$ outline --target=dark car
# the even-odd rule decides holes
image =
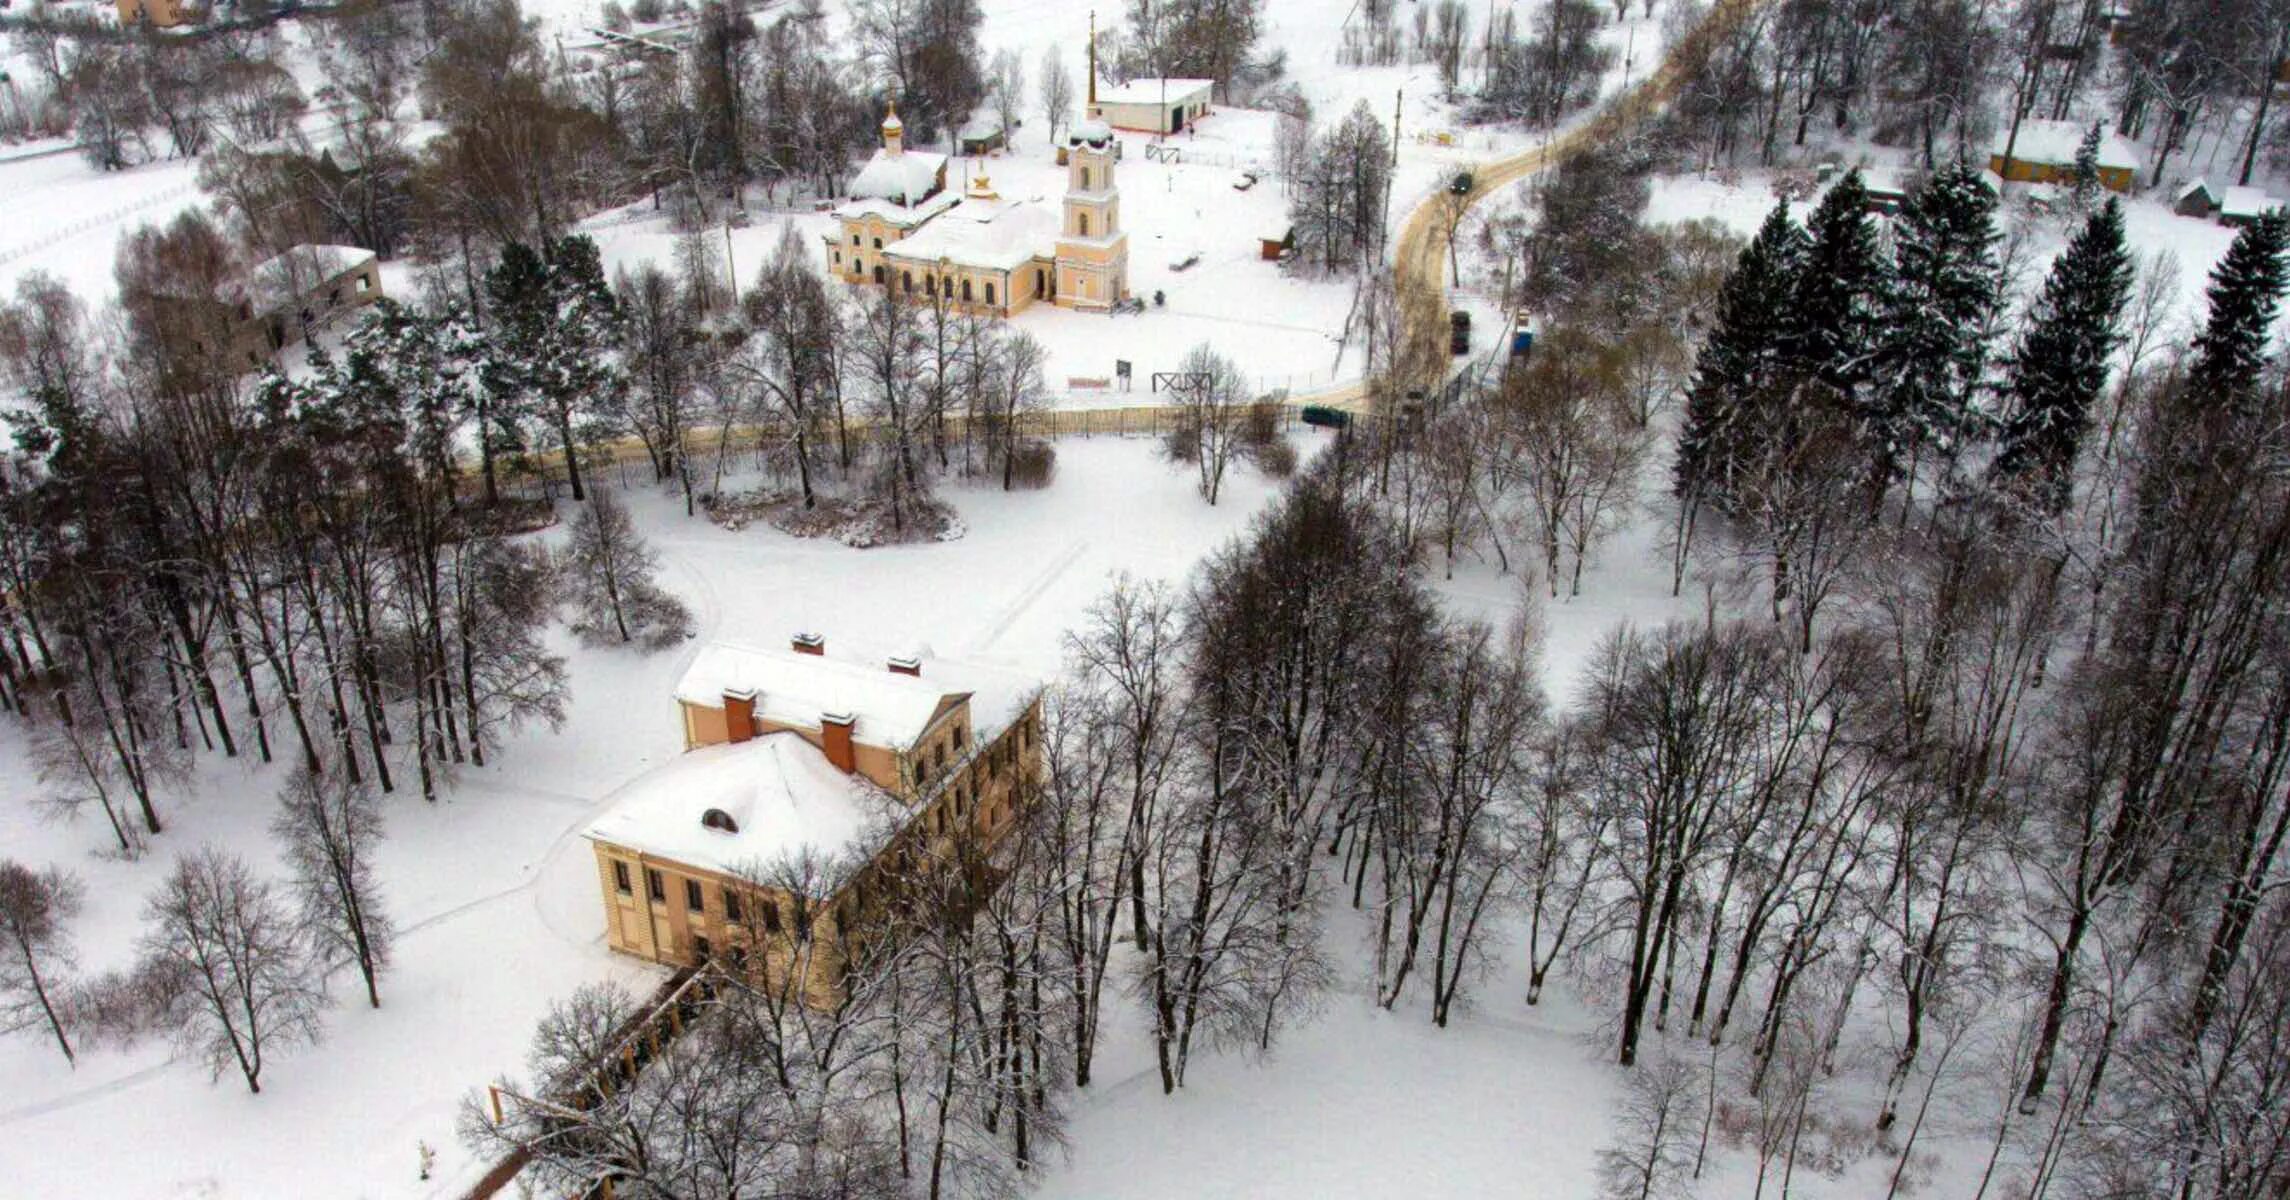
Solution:
[[[1465,310],[1454,310],[1450,317],[1450,339],[1451,353],[1458,356],[1468,354],[1471,347],[1471,315]]]

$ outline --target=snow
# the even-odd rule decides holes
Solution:
[[[0,195],[7,196],[5,222],[0,222],[0,284],[12,292],[16,280],[36,270],[56,277],[92,306],[99,306],[116,293],[112,250],[121,233],[139,224],[164,224],[200,200],[195,164],[178,161],[154,162],[115,172],[98,172],[74,149],[32,157],[18,157],[0,164]]]
[[[753,692],[758,716],[786,725],[817,729],[823,713],[854,717],[853,737],[860,743],[904,750],[918,741],[952,696],[972,695],[972,721],[979,741],[992,738],[1016,716],[1040,683],[1038,679],[992,666],[921,655],[907,656],[922,668],[919,677],[890,671],[886,655],[851,655],[836,641],[827,643],[828,654],[820,655],[719,641],[702,648],[675,687],[676,699],[697,705],[720,706],[727,692]]]
[[[877,216],[898,228],[911,228],[926,223],[958,203],[962,198],[950,192],[942,192],[913,206],[882,199],[856,199],[837,206],[832,213],[838,219]]]
[[[1138,78],[1119,84],[1099,79],[1094,98],[1099,104],[1132,105],[1185,104],[1197,99],[1205,99],[1214,84],[1214,80],[1187,78]]]
[[[2260,188],[2237,186],[2224,188],[2220,196],[2219,215],[2224,218],[2253,219],[2282,206],[2282,202]]]
[[[695,749],[626,787],[584,836],[700,868],[729,873],[806,852],[833,854],[855,843],[872,824],[901,811],[894,800],[860,776],[845,773],[828,762],[821,750],[794,732],[775,732],[746,742]],[[712,809],[731,817],[735,831],[704,825],[701,818]]]
[[[885,256],[931,264],[940,261],[990,270],[1014,270],[1036,259],[1054,256],[1061,221],[1052,201],[1038,196],[1020,201],[969,196],[930,222],[917,232],[885,247]]]
[[[627,494],[631,512],[664,561],[663,584],[690,603],[701,638],[682,651],[649,656],[582,646],[560,629],[551,648],[568,656],[573,701],[564,730],[520,733],[483,768],[466,768],[433,806],[406,785],[383,802],[388,834],[378,865],[388,909],[403,933],[377,1010],[340,974],[323,1042],[268,1064],[261,1097],[170,1059],[163,1044],[89,1049],[75,1071],[36,1036],[0,1036],[0,1172],[9,1195],[107,1195],[133,1200],[265,1200],[290,1197],[452,1200],[483,1170],[453,1135],[459,1104],[497,1073],[516,1070],[545,1006],[585,983],[613,978],[643,992],[664,972],[606,950],[594,858],[582,835],[634,786],[685,758],[674,688],[710,638],[760,629],[817,631],[835,649],[884,644],[921,657],[925,682],[966,689],[980,686],[965,666],[1031,679],[1057,673],[1065,635],[1118,572],[1171,581],[1243,527],[1279,485],[1242,468],[1212,509],[1149,439],[1063,439],[1058,476],[1047,490],[1015,493],[954,484],[942,490],[969,531],[960,541],[859,550],[753,527],[735,533],[683,515],[680,497],[638,488]],[[0,785],[20,800],[0,807],[0,847],[20,862],[68,867],[88,885],[88,906],[73,930],[86,971],[131,963],[143,898],[157,887],[172,857],[206,843],[230,847],[267,873],[279,869],[267,828],[285,767],[206,758],[196,783],[160,795],[168,829],[141,863],[101,856],[102,821],[46,822],[21,798],[39,794],[22,729],[0,721]],[[440,1156],[433,1180],[416,1180],[417,1142]],[[983,728],[991,703],[973,709]]]
[[[2134,256],[2150,263],[2159,258],[2174,264],[2176,284],[2170,307],[2173,319],[2181,329],[2189,328],[2202,317],[2208,276],[2233,240],[2235,231],[2206,218],[2182,216],[2171,209],[2172,191],[2162,190],[2116,197],[2123,211],[2127,244]],[[1748,171],[1658,176],[1653,181],[1647,219],[1655,224],[1709,218],[1744,239],[1753,235],[1774,202],[1774,171]],[[2030,296],[2077,227],[2076,218],[2063,208],[2050,213],[2037,213],[2012,201],[2028,191],[2019,185],[2010,185],[1998,217],[2008,234],[2018,232],[2027,238],[2027,256],[2017,282],[2016,295]],[[1903,170],[1887,161],[1878,163],[1877,169]],[[1809,209],[1797,204],[1795,211],[1801,220]]]
[[[2027,119],[2019,125],[2016,141],[2012,141],[2012,155],[2016,160],[2065,166],[2073,164],[2091,125],[2067,120]],[[2098,151],[2098,165],[2103,168],[2138,169],[2141,159],[2138,149],[2128,139],[2103,128]],[[1995,136],[1992,146],[1993,153],[2002,154],[2013,132],[2007,123]]]
[[[372,251],[354,245],[298,245],[249,269],[243,279],[224,284],[218,293],[221,300],[249,302],[256,313],[267,313],[295,302],[312,288],[373,262],[376,256]]]
[[[876,150],[867,163],[853,178],[848,189],[854,198],[882,200],[910,206],[919,204],[938,188],[947,159],[945,155],[921,151],[901,150],[895,153],[886,148]]]

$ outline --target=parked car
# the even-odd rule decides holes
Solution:
[[[1454,310],[1450,316],[1450,338],[1451,354],[1458,356],[1469,354],[1471,347],[1471,318],[1469,312],[1462,310]]]

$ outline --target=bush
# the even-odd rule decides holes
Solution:
[[[1010,485],[1016,489],[1037,490],[1049,486],[1056,473],[1056,448],[1046,440],[1029,439],[1022,442],[1014,449],[1009,470]]]
[[[1259,401],[1248,408],[1242,433],[1243,444],[1253,446],[1261,446],[1278,439],[1282,423],[1282,415],[1278,404],[1271,401]]]
[[[1276,437],[1270,440],[1252,446],[1249,451],[1251,462],[1268,478],[1285,479],[1293,475],[1298,465],[1298,456],[1293,444],[1283,438]]]
[[[1187,424],[1181,424],[1164,437],[1164,452],[1172,462],[1190,464],[1198,461],[1200,454],[1200,432],[1197,427]]]

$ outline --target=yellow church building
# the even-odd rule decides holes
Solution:
[[[1039,302],[1099,312],[1129,298],[1127,233],[1122,229],[1115,165],[1120,150],[1112,129],[1101,120],[1080,121],[1065,139],[1067,187],[1059,207],[1000,198],[987,175],[980,174],[958,195],[946,190],[946,156],[905,148],[903,124],[893,108],[882,125],[883,145],[852,181],[851,198],[833,211],[837,228],[826,237],[829,270],[849,284],[885,287],[920,301],[945,301],[962,310],[1009,317]]]

